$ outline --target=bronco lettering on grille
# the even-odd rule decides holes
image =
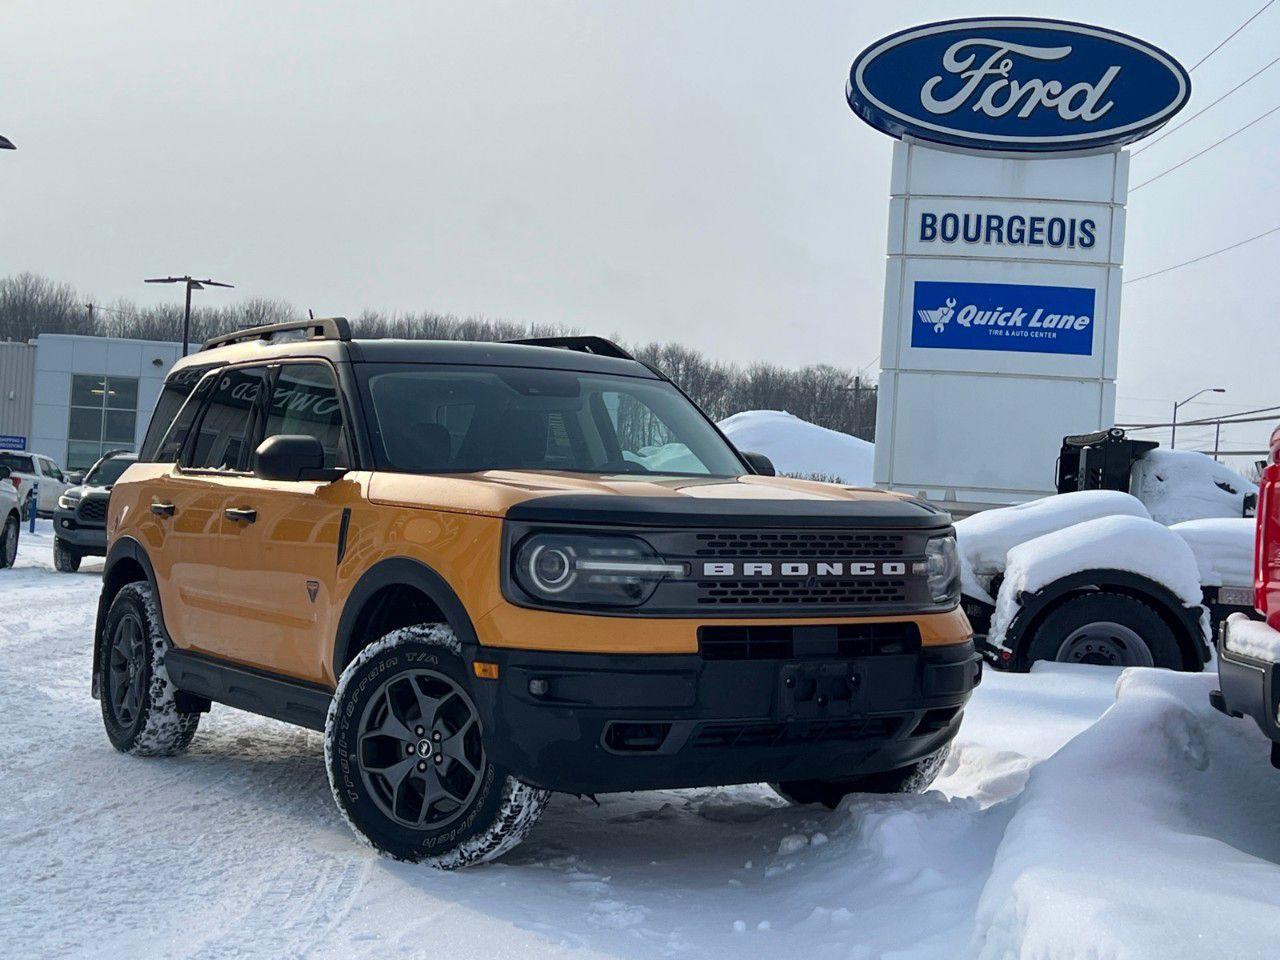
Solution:
[[[703,562],[702,567],[702,577],[836,577],[904,576],[907,572],[907,564],[901,561],[760,561],[737,562],[722,561],[718,562]]]

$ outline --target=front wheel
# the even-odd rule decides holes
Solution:
[[[55,538],[54,545],[54,560],[56,571],[72,573],[78,571],[82,558],[81,554],[73,547],[60,538]]]
[[[12,567],[16,560],[17,551],[20,532],[20,524],[18,518],[13,514],[9,514],[5,520],[0,536],[0,568]]]
[[[770,784],[771,788],[783,798],[796,805],[819,804],[834,810],[845,796],[855,793],[868,793],[881,794],[922,793],[933,783],[948,757],[950,749],[948,745],[910,765],[896,769],[842,780],[816,780],[792,781]]]
[[[1040,660],[1121,667],[1152,666],[1179,669],[1183,665],[1177,641],[1169,626],[1151,606],[1129,595],[1099,591],[1072,596],[1050,612],[1037,628],[1028,647],[1027,661],[1031,663]]]
[[[397,859],[451,869],[495,859],[516,846],[536,824],[550,795],[516,779],[489,759],[481,717],[468,692],[469,685],[459,641],[447,625],[423,624],[394,630],[362,651],[342,674],[325,722],[325,761],[333,796],[351,829],[377,849]]]

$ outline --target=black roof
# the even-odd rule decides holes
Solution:
[[[528,367],[656,378],[655,374],[639,361],[587,353],[555,347],[493,342],[374,339],[350,341],[350,357],[353,362],[428,363]]]

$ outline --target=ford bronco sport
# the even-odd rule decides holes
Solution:
[[[497,857],[526,836],[554,790],[580,794],[770,781],[791,802],[835,805],[846,793],[921,790],[938,772],[981,668],[958,597],[958,564],[948,515],[895,494],[775,477],[766,458],[740,453],[670,380],[599,337],[499,344],[352,340],[345,320],[326,319],[256,328],[212,340],[170,373],[139,456],[113,488],[92,674],[107,733],[118,750],[143,755],[178,754],[191,742],[200,716],[214,701],[323,731],[327,774],[339,809],[358,834],[393,857],[453,867]]]

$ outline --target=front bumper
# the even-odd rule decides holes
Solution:
[[[85,524],[78,519],[76,511],[58,507],[53,513],[53,527],[56,537],[75,547],[81,553],[105,556],[107,540],[105,525]]]
[[[964,705],[981,676],[981,662],[971,641],[906,653],[751,660],[710,660],[698,654],[650,655],[555,653],[479,646],[467,648],[468,660],[498,664],[498,680],[475,680],[472,689],[489,737],[492,760],[524,781],[552,790],[581,794],[810,779],[834,780],[903,767],[938,750],[957,733]]]
[[[1242,617],[1232,617],[1223,623],[1217,642],[1219,681],[1219,689],[1210,694],[1211,703],[1220,711],[1234,717],[1250,716],[1268,738],[1280,746],[1280,663],[1243,655],[1228,648],[1229,633],[1234,626],[1250,622]],[[1280,767],[1280,749],[1272,748],[1272,762]],[[1265,625],[1253,623],[1251,628],[1256,630]]]

